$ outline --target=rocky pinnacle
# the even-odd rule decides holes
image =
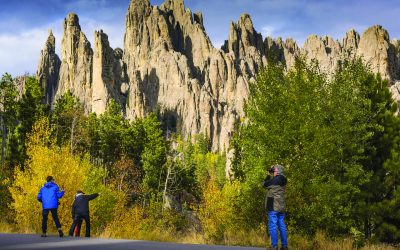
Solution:
[[[294,64],[295,57],[302,55],[310,61],[317,60],[323,72],[331,75],[340,61],[360,55],[374,73],[379,73],[388,80],[395,97],[399,99],[400,93],[396,83],[400,77],[400,44],[398,40],[391,40],[387,31],[378,25],[369,28],[360,35],[353,29],[348,31],[341,42],[328,36],[321,37],[314,35],[309,36],[303,47],[299,47],[293,39],[262,37],[254,28],[251,18],[248,14],[242,14],[236,22],[231,22],[226,42],[221,48],[215,48],[207,35],[203,20],[203,15],[199,12],[194,13],[185,7],[183,0],[167,0],[159,6],[152,6],[148,0],[132,0],[126,14],[124,44],[123,50],[118,48],[114,49],[110,47],[107,35],[101,30],[95,32],[94,51],[80,28],[78,15],[70,13],[65,19],[61,48],[61,62],[55,52],[55,39],[51,31],[42,52],[37,72],[39,80],[46,91],[46,102],[51,103],[69,90],[83,102],[86,112],[103,113],[112,98],[120,104],[125,116],[130,119],[144,117],[151,112],[157,110],[161,114],[163,126],[168,132],[179,132],[187,137],[202,133],[210,138],[213,150],[228,151],[235,123],[245,116],[243,108],[249,94],[249,85],[255,78],[259,70],[271,59],[282,62],[290,69]]]

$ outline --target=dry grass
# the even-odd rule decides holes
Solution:
[[[14,228],[11,224],[5,222],[1,222],[0,220],[0,232],[3,233],[12,233],[16,232],[15,226]]]
[[[316,234],[315,238],[312,243],[312,249],[316,249],[335,250],[350,250],[355,249],[354,246],[354,241],[350,239],[344,239],[332,240],[327,238],[324,234],[320,232]]]
[[[194,235],[190,235],[190,237],[186,237],[180,234],[170,232],[161,230],[159,229],[155,229],[151,231],[138,231],[133,233],[125,232],[116,232],[115,230],[111,233],[109,229],[107,229],[97,237],[104,238],[125,239],[146,240],[150,241],[173,242],[181,242],[182,240],[186,240],[186,243],[194,243],[193,241],[197,240],[197,237],[195,240]]]
[[[289,243],[290,249],[299,250],[395,250],[400,248],[383,244],[368,244],[360,248],[356,247],[354,242],[351,238],[339,239],[329,239],[324,233],[318,232],[312,240],[298,235],[289,235]],[[180,238],[175,238],[174,242],[197,244],[210,244],[233,245],[245,246],[264,247],[269,246],[270,242],[266,235],[265,231],[261,230],[259,231],[253,230],[255,231],[243,232],[244,231],[236,232],[225,232],[223,241],[213,242],[208,241],[200,234],[193,233],[183,236]]]
[[[207,240],[204,237],[204,236],[195,232],[191,232],[182,236],[180,240],[178,242],[186,244],[207,244]]]
[[[251,231],[231,231],[225,232],[223,241],[219,243],[226,245],[235,245],[244,246],[261,247],[265,247],[267,244],[268,239],[266,233],[254,230],[249,230]]]
[[[365,246],[359,250],[395,250],[400,248],[400,246],[396,247],[383,244],[379,244],[381,245],[369,245]]]
[[[312,240],[296,235],[290,236],[289,240],[290,248],[298,250],[394,250],[399,249],[393,246],[383,244],[375,245],[368,244],[360,248],[356,247],[355,241],[349,238],[339,239],[331,239],[327,237],[324,233],[318,232]]]
[[[174,242],[188,244],[208,244],[231,245],[242,246],[265,247],[270,244],[270,242],[264,230],[238,231],[225,232],[222,240],[218,241],[211,241],[204,238],[204,235],[194,232],[185,233],[185,234],[156,229],[149,232],[138,232],[134,235],[124,234],[120,236],[118,232],[114,232],[111,236],[107,230],[97,236],[103,238],[118,238],[142,240],[169,242]],[[318,232],[312,240],[298,235],[289,235],[289,243],[290,249],[297,250],[394,250],[399,249],[398,247],[382,244],[368,244],[360,248],[355,247],[354,241],[350,238],[340,239],[330,239],[323,232]],[[29,230],[21,231],[17,231],[14,226],[4,222],[0,222],[0,233],[36,233]]]

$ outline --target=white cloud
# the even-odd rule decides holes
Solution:
[[[72,1],[65,1],[65,7],[66,9],[75,11],[86,10],[95,12],[99,10],[104,9],[107,5],[107,1],[105,0],[76,0]]]
[[[123,41],[125,30],[125,24],[123,23],[110,23],[100,22],[94,19],[90,18],[83,17],[80,21],[82,30],[92,45],[94,44],[94,32],[96,31],[103,30],[103,32],[107,34],[109,39],[110,45],[113,49],[114,48],[118,47],[123,48]]]
[[[224,45],[225,41],[223,40],[219,40],[214,42],[212,41],[214,47],[219,49],[220,48]]]
[[[63,19],[60,19],[55,22],[28,30],[24,30],[16,33],[4,33],[0,34],[0,75],[6,72],[11,74],[13,77],[25,74],[26,73],[35,74],[40,56],[40,52],[43,48],[48,37],[48,30],[51,28],[56,39],[56,52],[61,60],[61,43],[63,32]],[[110,46],[114,48],[118,47],[123,48],[123,40],[125,29],[123,24],[115,24],[102,22],[98,22],[94,19],[82,17],[80,23],[83,32],[84,32],[91,44],[93,50],[94,35],[94,31],[102,29],[109,37]]]
[[[39,58],[41,48],[42,48],[46,40],[49,32],[45,29],[33,29],[35,30],[26,31],[15,35],[5,34],[0,34],[0,48],[2,48],[0,51],[0,73],[2,74],[6,72],[10,73],[13,77],[27,73],[33,74],[35,73]]]
[[[332,3],[306,0],[233,0],[227,5],[225,0],[185,0],[186,6],[194,11],[198,10],[203,12],[206,30],[215,47],[219,48],[228,37],[230,20],[237,21],[241,12],[248,12],[251,16],[256,30],[262,33],[263,37],[270,36],[274,38],[280,37],[285,38],[292,37],[301,45],[309,34],[328,35],[340,40],[348,29],[354,28],[361,33],[368,27],[374,24],[381,24],[388,30],[392,38],[400,38],[400,31],[394,20],[400,9],[395,3],[399,0],[384,0],[386,4],[371,1],[367,4],[350,1],[352,9],[340,4],[333,7]],[[61,56],[60,51],[63,28],[63,20],[65,16],[57,16],[57,20],[44,19],[48,24],[42,25],[43,18],[40,18],[41,24],[35,24],[35,19],[31,17],[29,24],[23,21],[29,20],[24,16],[18,16],[14,18],[9,18],[0,23],[0,73],[9,72],[14,76],[23,74],[26,72],[35,73],[40,54],[48,35],[48,29],[52,29],[56,39],[56,53]],[[82,30],[93,46],[94,31],[102,29],[108,36],[111,48],[122,47],[125,29],[124,17],[129,4],[128,0],[82,0],[67,1],[61,0],[52,0],[58,8],[59,15],[66,15],[66,11],[73,11],[79,15]],[[152,4],[163,2],[165,0],[151,0]],[[25,29],[30,25],[33,26],[29,30]],[[38,16],[46,16],[46,13],[42,13]],[[346,0],[337,0],[342,3]]]
[[[271,37],[275,36],[274,35],[275,28],[274,27],[269,25],[266,25],[262,27],[261,32],[261,33],[263,37],[264,38],[268,36]]]

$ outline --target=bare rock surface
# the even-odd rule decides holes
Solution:
[[[72,13],[65,18],[60,61],[55,53],[54,36],[50,33],[42,52],[37,73],[39,79],[46,92],[46,101],[50,103],[70,90],[84,105],[86,112],[103,113],[111,99],[115,100],[121,107],[127,118],[132,119],[143,117],[153,111],[159,112],[166,128],[170,132],[180,132],[186,137],[202,133],[206,134],[211,140],[213,150],[228,151],[230,139],[234,130],[234,123],[244,116],[244,104],[249,94],[249,85],[256,77],[261,68],[267,65],[269,59],[280,61],[289,69],[293,67],[296,57],[305,56],[308,61],[317,61],[323,72],[331,76],[340,61],[362,56],[373,72],[379,73],[390,82],[393,95],[400,101],[398,82],[400,75],[400,42],[395,39],[391,40],[387,31],[378,25],[368,28],[361,36],[354,30],[348,30],[341,42],[328,36],[320,37],[316,35],[309,36],[303,47],[299,47],[293,39],[272,38],[268,37],[264,39],[254,28],[251,18],[248,14],[242,14],[236,22],[231,22],[229,34],[222,48],[215,48],[206,33],[201,12],[194,13],[185,7],[183,0],[167,0],[159,6],[152,6],[148,0],[132,0],[126,14],[124,44],[123,50],[118,48],[114,49],[110,47],[106,33],[101,30],[95,32],[94,50],[80,28],[78,16]]]
[[[52,104],[56,93],[57,86],[59,73],[61,62],[58,56],[55,52],[55,37],[50,29],[48,38],[45,44],[44,48],[41,52],[37,71],[36,75],[42,87],[45,92],[45,104]]]
[[[56,98],[57,98],[69,91],[77,97],[84,103],[85,109],[88,113],[92,110],[90,105],[92,96],[93,58],[93,51],[90,44],[85,35],[81,30],[77,14],[71,13],[64,19],[64,32],[61,44],[61,64],[58,81],[58,87],[56,91]]]

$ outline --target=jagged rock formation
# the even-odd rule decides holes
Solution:
[[[321,71],[326,73],[330,75],[334,72],[337,67],[338,59],[341,59],[342,46],[338,41],[334,41],[331,37],[328,36],[320,38],[315,35],[310,35],[307,39],[302,50],[302,51],[306,56],[309,61],[314,60],[318,61]]]
[[[294,65],[296,56],[300,56],[300,50],[296,43],[293,39],[289,38],[284,41],[280,38],[274,39],[270,37],[266,37],[265,41],[264,39],[265,54],[270,60],[279,61],[283,63],[288,67],[286,68],[292,68]]]
[[[121,107],[125,108],[126,91],[121,89],[122,85],[127,83],[126,82],[125,66],[122,60],[123,51],[118,48],[114,50],[109,46],[108,37],[102,30],[99,31],[95,31],[93,66],[93,79],[92,88],[91,111],[100,114],[105,112],[107,104],[113,98]]]
[[[93,66],[93,52],[90,44],[83,32],[82,33],[77,14],[71,13],[64,19],[64,33],[61,45],[61,64],[57,87],[56,98],[69,91],[80,99],[84,103],[86,111],[91,111],[92,88]]]
[[[360,40],[360,35],[353,29],[352,29],[348,31],[343,39],[342,46],[343,44],[343,49],[344,57],[353,57],[356,55]]]
[[[266,64],[266,60],[264,52],[264,45],[261,34],[257,33],[254,28],[251,18],[248,14],[244,14],[240,16],[238,23],[231,22],[229,36],[228,40],[226,40],[224,46],[221,48],[227,53],[233,53],[235,59],[242,59],[248,63],[249,73],[253,73],[257,72],[259,67]]]
[[[357,51],[359,54],[363,55],[367,63],[371,68],[373,72],[379,72],[384,78],[391,79],[397,78],[397,68],[396,61],[397,61],[394,49],[394,45],[390,44],[389,36],[388,32],[380,26],[374,26],[369,28],[365,31],[361,37]]]
[[[247,30],[256,33],[248,16],[243,17],[235,29],[236,34],[242,35],[230,38],[230,43],[239,42],[242,53],[226,53],[213,47],[205,32],[200,12],[194,15],[188,10],[184,10],[183,0],[177,1],[168,0],[158,8],[152,6],[146,1],[132,1],[127,13],[126,22],[125,47],[124,60],[127,66],[127,71],[130,81],[130,87],[126,110],[128,118],[142,117],[151,110],[160,109],[167,122],[166,127],[172,131],[181,130],[184,134],[189,135],[204,133],[208,135],[212,141],[214,149],[226,148],[235,122],[239,114],[243,114],[243,100],[247,97],[248,89],[247,80],[254,75],[261,60],[255,58],[261,54],[252,52],[252,36],[246,34]],[[236,67],[236,61],[240,62],[240,66]],[[262,46],[261,36],[258,43]]]
[[[46,104],[51,104],[53,101],[56,93],[57,83],[57,79],[58,79],[61,62],[59,58],[55,52],[55,38],[51,30],[49,32],[49,36],[45,44],[44,48],[41,52],[41,54],[38,66],[37,73],[36,73],[39,81],[42,85],[42,89],[44,90],[45,94],[45,100],[44,100]]]
[[[186,136],[204,133],[210,137],[213,149],[227,150],[235,122],[244,116],[243,107],[249,93],[248,88],[250,82],[254,80],[259,70],[267,64],[268,59],[280,60],[290,69],[294,64],[296,56],[303,55],[310,61],[316,60],[324,73],[332,74],[339,61],[361,55],[375,73],[379,73],[392,84],[392,91],[400,93],[395,83],[400,77],[400,42],[396,40],[390,41],[388,33],[380,26],[374,26],[366,30],[361,36],[355,30],[349,30],[341,42],[328,37],[310,36],[301,49],[293,39],[263,38],[254,28],[250,16],[246,14],[241,15],[237,23],[231,22],[227,40],[221,49],[215,48],[206,33],[201,12],[194,13],[184,7],[183,0],[166,0],[161,6],[152,6],[148,0],[132,0],[126,15],[126,30],[124,40],[124,50],[111,48],[106,34],[102,31],[95,31],[94,52],[80,28],[78,17],[74,14],[69,14],[64,21],[64,34],[62,40],[62,61],[57,74],[57,57],[54,52],[54,37],[50,33],[38,67],[39,80],[45,87],[50,102],[70,90],[84,103],[86,112],[103,113],[110,99],[116,100],[121,106],[126,116],[130,119],[146,116],[149,112],[157,110],[161,115],[166,130],[182,132]]]
[[[26,75],[22,76],[19,76],[13,79],[13,83],[15,87],[18,94],[17,95],[17,99],[20,100],[20,99],[25,92],[26,80],[27,82],[28,76]]]

